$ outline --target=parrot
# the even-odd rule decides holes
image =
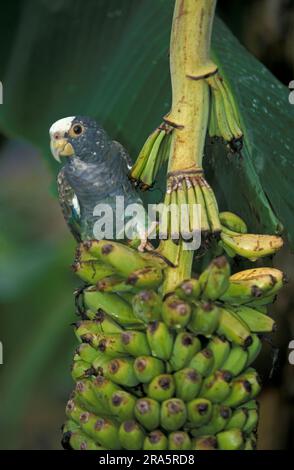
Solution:
[[[118,142],[111,139],[103,128],[92,118],[85,116],[73,116],[57,120],[50,128],[49,132],[50,138],[50,146],[53,157],[61,164],[61,157],[65,163],[57,177],[57,183],[59,202],[66,222],[72,234],[78,242],[98,238],[94,235],[97,218],[97,207],[110,207],[112,211],[113,223],[112,239],[125,238],[125,235],[117,234],[115,230],[119,223],[124,229],[127,223],[133,221],[123,213],[117,214],[117,197],[124,197],[124,207],[133,204],[140,209],[139,215],[131,226],[132,234],[132,240],[139,242],[138,250],[142,251],[149,246],[148,237],[150,230],[148,226],[148,218],[141,199],[128,176],[131,166],[131,160],[125,148]]]

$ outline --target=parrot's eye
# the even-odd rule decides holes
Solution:
[[[79,124],[75,124],[72,128],[70,134],[72,134],[72,136],[77,136],[81,135],[84,131],[84,130],[83,126]]]

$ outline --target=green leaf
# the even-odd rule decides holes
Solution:
[[[293,127],[294,121],[294,107],[290,105],[288,98],[289,90],[278,81],[270,72],[243,47],[220,20],[216,19],[213,36],[214,58],[218,64],[221,74],[229,83],[239,110],[244,136],[244,144],[240,159],[237,155],[231,154],[225,146],[209,144],[209,160],[208,164],[212,183],[222,201],[222,206],[238,212],[247,219],[253,228],[268,232],[279,232],[283,223],[291,243],[294,243],[294,224],[292,215],[293,209],[292,197],[294,180],[292,152],[294,145]]]
[[[170,106],[170,83],[168,57],[169,39],[174,0],[90,0],[86,2],[79,0],[29,0],[25,3],[11,2],[10,13],[14,12],[15,22],[7,28],[2,17],[3,28],[0,32],[1,43],[9,50],[0,60],[0,76],[4,85],[4,103],[0,108],[0,128],[5,134],[26,138],[40,147],[55,172],[59,168],[50,155],[48,143],[48,129],[52,122],[67,115],[86,114],[96,117],[113,137],[121,141],[128,149],[134,159],[147,136],[160,121]],[[293,185],[291,152],[294,137],[292,133],[294,109],[289,103],[287,90],[254,58],[243,48],[221,21],[217,20],[214,25],[213,50],[221,71],[229,83],[236,98],[245,135],[245,142],[242,158],[226,157],[227,151],[224,146],[208,146],[205,162],[207,173],[223,208],[235,211],[245,217],[251,228],[274,232],[282,221],[290,240],[294,242],[294,226],[291,197]],[[159,197],[158,191],[146,195],[149,202]]]

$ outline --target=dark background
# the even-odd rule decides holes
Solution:
[[[64,418],[64,406],[72,386],[69,370],[72,355],[76,342],[70,323],[75,319],[72,293],[78,283],[69,269],[74,254],[74,243],[67,231],[52,189],[52,176],[39,151],[28,144],[14,139],[6,139],[1,136],[0,161],[0,337],[4,350],[4,364],[0,366],[0,448],[5,449],[60,449],[60,427]],[[294,258],[287,246],[275,258],[275,265],[286,271],[289,281],[272,310],[278,323],[278,331],[273,337],[274,346],[279,349],[278,358],[276,349],[269,344],[264,346],[264,350],[257,362],[257,367],[265,381],[261,399],[261,424],[259,430],[259,449],[278,449],[293,448],[294,442],[294,367],[288,364],[289,341],[294,338]],[[218,0],[219,13],[240,41],[287,86],[294,77],[294,3],[288,0],[238,0],[232,1]]]

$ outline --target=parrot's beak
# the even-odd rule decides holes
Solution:
[[[60,157],[69,157],[74,155],[74,150],[72,146],[68,141],[66,138],[61,138],[57,139],[51,138],[50,146],[53,156],[59,163],[61,162]]]

